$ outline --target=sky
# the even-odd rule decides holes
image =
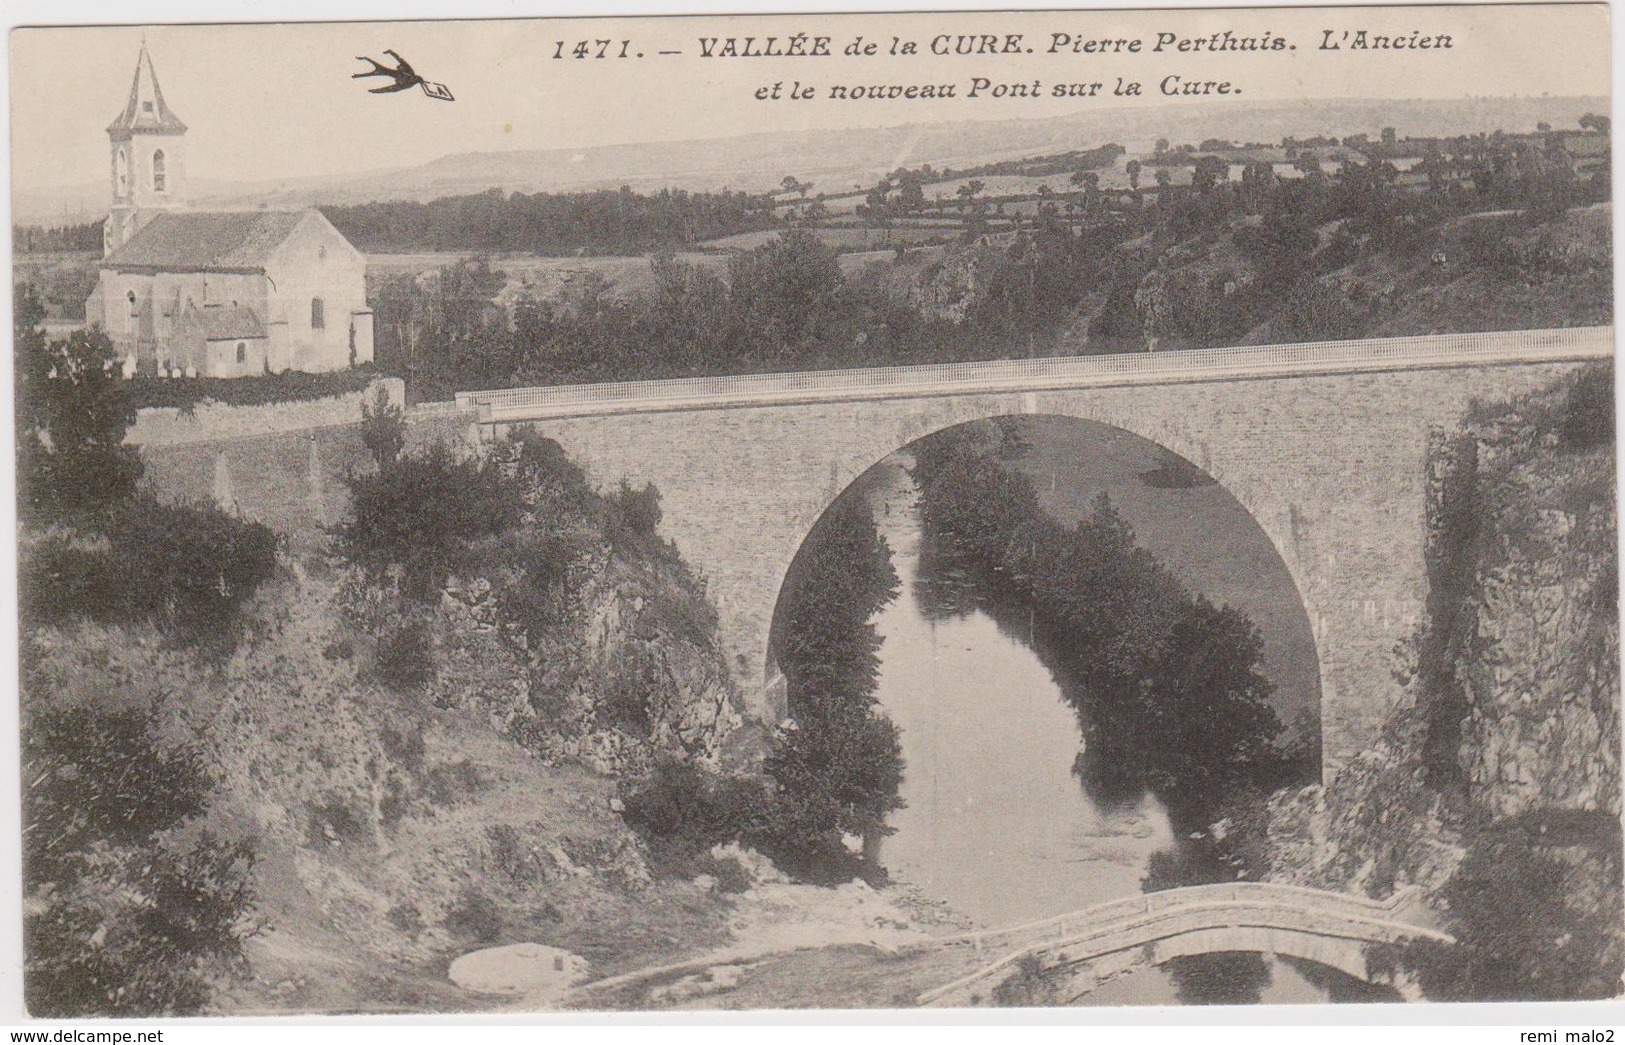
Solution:
[[[456,152],[583,147],[654,140],[701,139],[763,130],[888,125],[917,121],[1055,116],[1103,105],[1146,104],[1146,99],[960,98],[950,101],[756,101],[755,92],[775,82],[816,84],[969,83],[972,78],[1042,84],[1140,79],[1153,95],[1162,76],[1231,81],[1244,99],[1606,95],[1609,89],[1608,25],[1602,5],[1440,7],[741,16],[205,26],[26,28],[11,31],[12,171],[16,189],[87,183],[105,175],[108,123],[123,106],[142,39],[147,41],[167,102],[187,125],[190,178],[258,181],[416,165]],[[1266,53],[1045,54],[1053,32],[1078,38],[1197,37],[1228,29],[1238,34],[1286,36],[1298,50]],[[838,53],[855,35],[887,45],[893,36],[920,41],[923,52],[937,35],[1021,33],[1032,54],[848,58]],[[833,36],[834,58],[703,59],[698,52],[699,36],[788,35],[798,32]],[[383,48],[399,50],[426,78],[447,84],[457,100],[439,103],[414,90],[391,95],[368,94],[381,80],[351,80],[363,54],[387,61]],[[1427,52],[1323,52],[1317,46],[1325,30],[1450,34],[1454,48]],[[558,40],[631,40],[627,59],[553,59]]]

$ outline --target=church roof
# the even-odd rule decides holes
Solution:
[[[186,132],[186,126],[168,107],[164,101],[148,51],[143,41],[126,106],[106,130],[113,140],[127,140],[135,133],[166,134],[177,135]]]
[[[266,331],[257,314],[250,307],[233,305],[229,307],[219,307],[189,308],[184,319],[200,330],[205,340],[227,340],[266,338]]]
[[[127,242],[112,252],[100,264],[104,268],[168,271],[260,271],[277,248],[287,239],[308,212],[258,211],[161,213],[154,216]]]

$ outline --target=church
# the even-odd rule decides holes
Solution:
[[[288,371],[333,371],[373,360],[372,316],[365,297],[365,257],[316,210],[193,211],[187,205],[185,125],[166,104],[152,62],[143,43],[126,105],[109,127],[113,204],[104,228],[104,253],[97,286],[85,303],[87,323],[99,323],[123,356],[125,372],[170,376],[235,377]]]

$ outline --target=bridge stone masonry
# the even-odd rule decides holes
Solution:
[[[969,974],[924,993],[917,1002],[930,1006],[978,1004],[1026,958],[1062,993],[1053,1002],[1067,1005],[1110,979],[1182,956],[1228,951],[1248,951],[1292,956],[1325,965],[1367,982],[1382,982],[1390,973],[1370,960],[1372,946],[1423,940],[1451,944],[1455,938],[1422,922],[1415,892],[1398,892],[1384,900],[1269,883],[1235,882],[1173,889],[1128,897],[1083,910],[1001,930],[970,933],[931,942],[930,947],[999,947],[1004,955]]]
[[[1321,676],[1323,763],[1330,774],[1369,745],[1397,691],[1393,678],[1395,646],[1414,632],[1426,595],[1424,544],[1428,432],[1457,425],[1474,399],[1493,400],[1542,388],[1588,360],[1612,358],[1612,328],[1584,328],[772,375],[461,393],[457,405],[478,415],[483,439],[525,424],[556,440],[601,485],[653,482],[662,494],[662,531],[707,579],[736,679],[764,721],[774,721],[785,712],[769,654],[769,630],[781,584],[802,541],[833,500],[867,468],[917,439],[957,424],[1002,415],[1055,415],[1101,422],[1144,437],[1195,463],[1233,494],[1275,544],[1301,595],[1317,646]]]

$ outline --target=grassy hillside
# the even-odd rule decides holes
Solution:
[[[595,493],[552,443],[500,445],[485,464],[429,454],[384,464],[376,481],[351,478],[373,534],[390,526],[376,493],[395,467],[410,477],[408,542],[461,533],[450,545],[420,544],[392,565],[343,541],[282,543],[262,527],[205,508],[161,507],[145,495],[115,512],[109,538],[94,518],[41,522],[23,532],[25,765],[36,782],[25,812],[44,848],[30,848],[31,1002],[37,1012],[300,1011],[478,1008],[498,1003],[454,988],[445,978],[450,959],[481,946],[531,940],[574,952],[602,976],[700,951],[727,938],[730,903],[715,882],[725,876],[736,891],[753,880],[735,864],[702,858],[687,871],[717,870],[711,881],[652,874],[643,845],[621,818],[619,794],[662,757],[731,768],[730,738],[742,724],[702,584],[656,534],[659,496],[651,490]],[[139,927],[154,914],[194,919],[202,899],[167,901],[130,860],[189,860],[235,845],[244,857],[190,886],[222,903],[220,960],[165,959]],[[195,801],[161,798],[152,785],[130,785],[131,813],[99,812],[94,745],[80,751],[63,727],[107,732],[108,761],[178,766]],[[185,989],[122,1003],[111,994],[160,961],[174,969]],[[118,824],[143,804],[174,805],[171,827],[132,837]],[[148,561],[129,572],[118,528],[138,525]],[[261,551],[252,577],[232,562],[249,537]],[[431,558],[439,566],[426,589],[413,571]],[[109,844],[127,856],[111,867],[93,854]],[[219,563],[189,547],[198,541],[218,547]],[[471,517],[443,514],[468,503]]]

